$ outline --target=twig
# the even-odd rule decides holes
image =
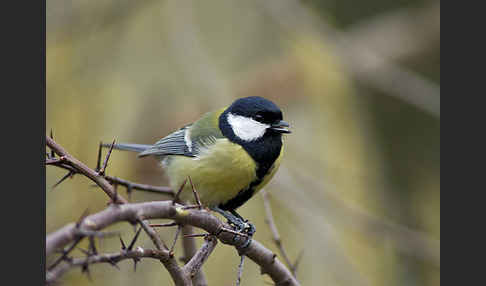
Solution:
[[[244,261],[245,256],[243,253],[240,257],[240,263],[238,267],[238,275],[237,277],[236,286],[239,286],[241,282],[241,278],[242,274]]]
[[[292,264],[282,244],[282,243],[278,230],[274,221],[274,220],[271,207],[269,201],[268,197],[268,193],[264,190],[261,190],[266,216],[265,221],[269,226],[271,230],[273,236],[273,240],[276,245],[278,248],[280,253],[284,259],[284,260],[291,271],[294,277],[296,277],[295,269],[295,265]]]
[[[112,185],[105,179],[96,172],[75,158],[70,155],[63,147],[58,144],[50,137],[46,136],[46,145],[53,151],[58,155],[62,157],[65,162],[75,169],[78,173],[82,173],[93,181],[102,188],[102,189],[110,198],[115,200],[118,203],[128,203],[125,199],[119,196],[115,199],[115,191]]]
[[[203,244],[201,247],[184,266],[184,270],[189,274],[191,278],[195,278],[198,273],[202,273],[200,269],[211,253],[214,249],[217,243],[217,239],[212,236],[206,236]],[[194,281],[197,286],[203,285],[207,285],[207,283],[201,284],[198,282]]]
[[[185,263],[189,262],[194,255],[196,254],[197,250],[193,232],[193,227],[189,225],[183,225],[182,230],[183,237],[182,238],[183,256],[181,260]],[[204,274],[201,268],[195,275],[192,279],[194,285],[199,286],[204,286],[208,285],[207,281]],[[205,233],[204,236],[208,236]]]
[[[174,248],[178,238],[180,232],[182,227],[181,225],[178,225],[175,235],[173,242],[170,249],[169,253],[172,257],[174,254]]]
[[[115,144],[115,139],[114,139],[106,156],[102,167],[101,168],[98,172],[99,175],[104,176],[106,168],[114,146]],[[100,153],[99,154],[100,156]]]
[[[192,191],[195,198],[195,200],[200,210],[202,207],[201,200],[200,202],[199,196],[195,188],[191,178],[189,175],[188,177],[191,187]]]
[[[165,258],[165,254],[158,250],[149,249],[145,249],[138,247],[134,250],[123,250],[118,253],[103,254],[91,255],[85,258],[74,258],[69,261],[69,263],[64,263],[46,273],[46,281],[48,285],[54,282],[61,276],[70,269],[77,267],[81,267],[85,265],[88,265],[100,263],[108,263],[118,268],[117,263],[123,260],[131,259],[150,258],[156,259],[160,260]]]
[[[187,180],[186,178],[175,195],[172,201],[174,206],[176,202],[178,202],[180,194],[184,188],[187,182]]]
[[[174,194],[174,193],[172,189],[168,187],[160,186],[156,186],[144,184],[137,183],[126,180],[116,177],[106,175],[105,178],[107,181],[121,185],[127,188],[127,193],[131,192],[128,190],[138,190],[157,193],[167,195],[173,198]]]

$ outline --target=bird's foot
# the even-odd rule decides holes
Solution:
[[[255,226],[247,220],[244,219],[238,214],[234,211],[227,212],[217,207],[211,209],[223,215],[227,219],[228,223],[232,227],[234,231],[242,236],[247,237],[246,241],[240,248],[247,248],[250,244],[253,236],[256,231]],[[241,238],[237,234],[233,239],[237,241]]]

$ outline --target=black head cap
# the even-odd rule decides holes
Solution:
[[[261,97],[255,96],[240,98],[233,102],[233,104],[226,110],[233,114],[252,118],[260,122],[265,123],[273,123],[282,120],[282,113],[279,107],[271,101]]]

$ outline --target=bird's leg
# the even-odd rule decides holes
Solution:
[[[251,237],[256,231],[256,229],[254,225],[247,220],[242,217],[234,210],[230,210],[231,215],[232,214],[244,222],[245,226],[245,229],[249,229],[245,232]]]
[[[225,211],[218,207],[213,207],[210,209],[217,212],[223,216],[227,219],[229,224],[234,226],[236,231],[241,232],[245,234],[249,237],[245,243],[241,248],[245,248],[249,246],[252,237],[255,232],[255,228],[253,224],[249,223],[248,222],[248,221],[244,219],[237,213],[233,210],[229,211]]]

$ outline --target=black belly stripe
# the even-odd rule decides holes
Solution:
[[[224,210],[235,210],[241,206],[253,196],[255,192],[255,188],[262,183],[263,180],[265,176],[264,174],[262,178],[258,178],[254,181],[246,188],[243,190],[239,191],[237,195],[235,197],[224,203],[219,205],[218,207]],[[269,175],[269,172],[270,174],[274,166],[272,163],[272,166],[267,170]]]
[[[252,197],[255,191],[255,187],[259,185],[262,181],[262,179],[257,179],[251,183],[249,187],[245,189],[240,191],[235,197],[224,203],[219,205],[219,209],[220,208],[224,210],[234,210],[240,207],[241,206]]]
[[[256,187],[261,184],[265,176],[270,173],[274,165],[274,163],[280,155],[282,146],[282,135],[279,133],[267,133],[262,137],[253,141],[245,141],[238,138],[233,131],[226,119],[227,111],[226,111],[220,115],[219,122],[219,126],[224,136],[234,143],[241,145],[246,152],[250,155],[257,164],[256,175],[257,178],[246,188],[238,192],[236,196],[226,202],[221,203],[219,207],[224,210],[234,210],[242,205],[253,196]]]

